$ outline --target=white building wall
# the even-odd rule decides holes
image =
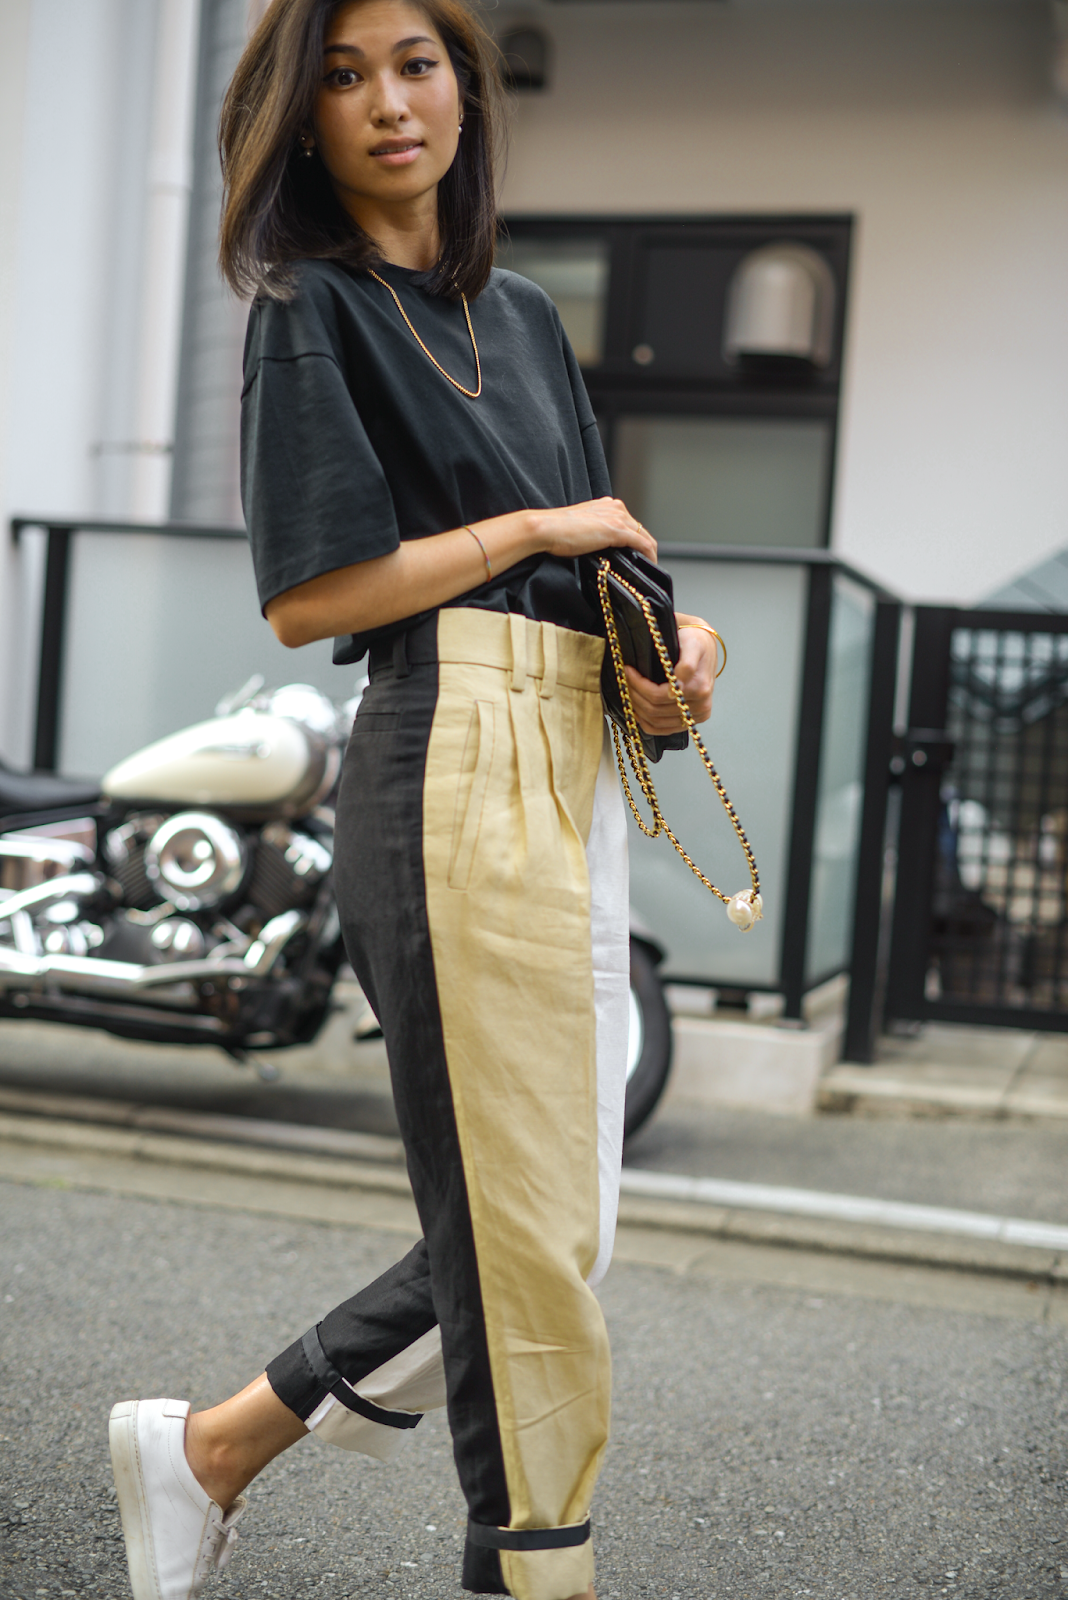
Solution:
[[[180,95],[190,93],[196,0],[5,0],[0,9],[0,306],[0,514],[5,532],[0,548],[0,754],[19,763],[28,760],[41,568],[41,540],[34,535],[15,553],[5,534],[12,513],[99,516],[165,515],[169,494],[169,456],[146,457],[141,446],[162,444],[168,405],[151,379],[168,353],[159,336],[171,299],[175,332],[180,309],[181,269],[167,282],[145,266],[163,231],[183,257],[181,186],[188,185],[188,169],[161,150],[162,105],[157,79],[171,87],[171,125],[182,126]],[[122,621],[123,595],[112,595],[115,623]],[[173,397],[175,354],[166,380]]]
[[[114,418],[129,358],[117,312],[139,283],[139,228],[119,200],[120,189],[128,197],[130,152],[144,149],[138,74],[123,74],[124,56],[139,42],[154,8],[110,0],[32,0],[18,212],[14,236],[16,325],[9,370],[8,500],[27,510],[90,514],[100,505],[99,461],[105,422]]]
[[[16,325],[16,292],[17,264],[15,248],[19,219],[31,0],[6,0],[0,7],[0,503],[6,500],[6,484],[11,461],[10,432],[13,398],[6,376],[10,370]],[[0,611],[0,636],[3,632],[4,616]],[[0,552],[0,574],[5,562]],[[0,599],[4,595],[0,576]]]
[[[505,209],[518,212],[604,213],[850,211],[858,216],[833,543],[842,554],[910,598],[969,601],[1068,542],[1068,114],[1051,93],[1053,29],[1050,6],[1029,0],[739,0],[729,5],[628,3],[504,6],[495,21],[535,20],[556,42],[551,90],[518,98],[504,197]]]
[[[13,378],[13,354],[19,310],[16,301],[18,274],[17,242],[22,196],[22,169],[32,0],[9,0],[0,7],[0,516],[0,751],[0,755],[19,748],[18,712],[22,699],[16,692],[19,664],[18,641],[20,632],[15,589],[16,563],[6,528],[12,502],[11,481],[13,458],[11,430],[16,401]]]
[[[519,99],[503,201],[510,210],[618,213],[849,210],[858,216],[834,543],[846,556],[911,597],[970,600],[1068,542],[1068,114],[1050,92],[1054,24],[1046,0],[665,0],[569,5],[533,0],[490,10],[498,25],[521,15],[548,29],[557,46],[551,91]],[[163,442],[166,396],[145,388],[146,299],[157,275],[146,273],[147,247],[176,224],[186,168],[168,158],[151,166],[157,71],[179,80],[189,62],[160,60],[160,8],[168,8],[180,50],[192,50],[192,0],[2,0],[0,25],[0,756],[28,759],[29,672],[36,620],[35,562],[13,559],[5,529],[12,511],[124,516],[166,500],[166,473],[146,464],[129,445]],[[163,409],[145,436],[148,402]]]

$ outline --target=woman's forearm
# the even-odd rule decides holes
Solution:
[[[527,558],[542,552],[567,559],[611,547],[633,548],[655,562],[656,541],[618,499],[606,498],[550,509],[526,509],[492,518],[436,535],[407,541],[388,555],[343,567],[300,584],[269,601],[265,612],[279,640],[290,648],[322,639],[380,628],[434,609],[478,587]]]
[[[465,527],[421,539],[406,541],[390,554],[329,572],[296,587],[269,602],[265,613],[281,643],[294,648],[328,637],[370,631],[435,608],[479,586],[487,580],[487,558],[495,575],[544,548],[538,511],[521,511],[476,523],[477,538]]]

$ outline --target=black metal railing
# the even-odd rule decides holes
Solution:
[[[851,1061],[872,1061],[883,1018],[1000,1024],[1068,1031],[1068,616],[903,606],[899,601],[826,551],[665,544],[660,555],[678,576],[723,564],[798,567],[804,576],[792,764],[783,797],[785,848],[779,881],[768,889],[782,900],[779,941],[770,979],[675,967],[669,976],[722,988],[781,992],[787,1019],[800,1019],[804,994],[837,972],[849,970],[851,982],[844,1055]],[[851,938],[843,958],[822,967],[812,958],[821,786],[831,735],[828,687],[837,579],[860,585],[870,597],[874,615],[861,669],[866,674],[860,828],[855,848]],[[239,528],[177,523],[158,524],[22,515],[10,522],[15,542],[36,529],[45,541],[32,731],[33,764],[42,773],[59,765],[76,544],[81,535],[143,535],[230,542],[246,538]],[[902,619],[914,618],[908,714],[894,727]],[[683,835],[700,835],[707,812],[688,830],[686,817],[672,818]],[[678,894],[688,892],[687,870],[679,864]],[[765,620],[753,612],[757,635]]]
[[[844,1056],[862,1064],[874,1059],[876,1038],[883,1025],[935,1021],[1068,1032],[1068,615],[922,606],[913,609],[908,704],[896,734],[892,730],[893,646],[886,641],[886,700],[881,709],[873,704],[872,726],[883,730],[872,746],[864,840],[860,853],[850,1006]]]
[[[61,707],[68,624],[71,557],[74,541],[79,534],[94,533],[119,534],[159,534],[180,537],[218,539],[245,539],[244,529],[181,523],[142,523],[26,516],[13,516],[10,525],[13,541],[18,545],[25,530],[39,530],[45,534],[45,566],[39,636],[32,749],[34,769],[44,772],[56,771],[59,750]]]
[[[881,858],[886,809],[886,781],[900,604],[877,585],[825,550],[679,545],[662,545],[661,557],[677,574],[730,565],[757,568],[792,567],[799,572],[799,660],[784,663],[783,695],[793,695],[797,707],[781,769],[787,774],[779,803],[784,844],[782,872],[765,889],[781,903],[778,943],[768,976],[728,974],[707,964],[700,972],[678,964],[667,975],[737,992],[764,990],[783,994],[786,1019],[801,1019],[804,995],[850,965],[847,940],[842,957],[822,966],[813,962],[814,864],[823,768],[828,748],[828,680],[836,580],[843,578],[865,590],[874,607],[871,634],[858,670],[871,677],[865,725],[858,733],[858,768],[865,790],[856,875],[854,989],[871,1011],[876,963],[872,931],[873,867]],[[148,535],[184,539],[244,541],[243,529],[171,522],[158,524],[21,515],[11,520],[12,537],[19,542],[30,529],[44,533],[45,552],[32,733],[33,766],[44,773],[57,770],[62,745],[63,699],[70,674],[65,669],[72,609],[72,576],[76,544],[81,535]],[[698,855],[713,803],[702,787],[699,812],[671,819],[684,838],[695,839]],[[756,598],[737,620],[750,621],[754,647],[765,654],[778,644],[761,633],[766,623]],[[747,732],[733,754],[734,771],[748,764]],[[683,896],[693,884],[686,869],[668,852],[679,873],[678,893]],[[666,913],[652,929],[669,945],[673,931]],[[713,911],[702,901],[699,926],[707,928]]]
[[[885,1009],[889,1018],[926,1019],[1068,1031],[1068,616],[925,607],[917,610],[909,751],[903,767],[898,882]]]
[[[882,1025],[893,883],[887,874],[887,850],[896,832],[897,817],[891,806],[897,744],[894,729],[902,623],[905,607],[897,601],[881,597],[877,606],[872,653],[863,805],[857,863],[850,973],[850,989],[843,1046],[844,1059],[867,1065],[875,1059],[876,1040]]]
[[[835,579],[842,577],[863,588],[875,603],[869,646],[859,669],[869,675],[868,703],[858,765],[866,786],[868,774],[878,768],[882,749],[889,735],[889,708],[893,705],[896,641],[902,604],[877,584],[827,550],[661,544],[660,557],[676,576],[676,594],[680,594],[680,563],[791,566],[804,570],[803,627],[791,782],[787,804],[787,846],[783,881],[768,888],[784,900],[776,970],[770,980],[732,984],[713,973],[700,976],[715,987],[782,993],[785,1020],[801,1022],[805,995],[850,967],[849,953],[821,967],[813,965],[813,912],[817,827],[819,819],[821,773],[828,751],[828,683]],[[873,835],[881,828],[880,818],[867,807],[862,810],[859,850],[871,854]],[[858,870],[855,877],[857,892],[867,891],[867,878]],[[669,976],[686,981],[690,974],[668,968]],[[752,616],[766,622],[754,604]]]

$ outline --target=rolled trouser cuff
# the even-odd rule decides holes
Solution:
[[[373,1400],[344,1378],[325,1352],[318,1328],[313,1328],[268,1367],[267,1377],[277,1396],[295,1412],[320,1442],[387,1461],[394,1458],[422,1417],[422,1405],[415,1409],[411,1402],[435,1405],[444,1404],[444,1380],[436,1328],[361,1380],[378,1398]],[[437,1341],[436,1360],[424,1347]],[[440,1397],[433,1391],[440,1386]]]
[[[422,1413],[390,1410],[374,1403],[357,1394],[325,1356],[317,1327],[309,1330],[303,1337],[301,1342],[304,1355],[324,1390],[335,1398],[345,1409],[379,1425],[405,1430],[415,1428],[422,1419]]]
[[[593,1579],[594,1569],[590,1522],[588,1518],[581,1523],[552,1528],[516,1529],[493,1527],[469,1521],[464,1566],[464,1587],[482,1593],[510,1593],[518,1600],[564,1600],[587,1589]]]
[[[467,1540],[476,1547],[500,1551],[527,1552],[577,1547],[590,1541],[591,1525],[588,1518],[582,1523],[563,1527],[540,1529],[506,1529],[482,1525],[468,1520]]]

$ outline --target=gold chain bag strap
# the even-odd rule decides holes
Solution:
[[[597,587],[605,623],[607,639],[624,712],[625,724],[623,735],[614,721],[611,726],[621,780],[629,807],[642,833],[653,840],[663,833],[699,881],[726,906],[729,919],[743,931],[748,931],[763,917],[759,875],[751,845],[709,755],[677,679],[673,664],[648,598],[616,571],[611,575],[641,608],[655,649],[685,725],[730,820],[747,860],[752,888],[730,897],[714,885],[695,863],[664,818],[652,780],[630,692],[619,634],[609,594],[608,580],[611,569],[608,558],[601,557],[597,564]],[[640,816],[629,782],[624,759],[624,746],[637,782],[653,816],[652,826]]]

